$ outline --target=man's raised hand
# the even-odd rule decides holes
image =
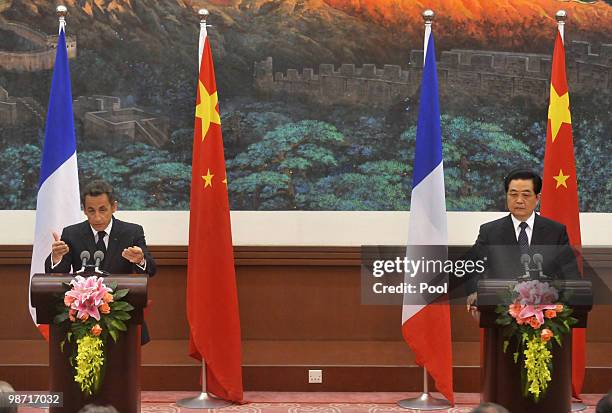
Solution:
[[[52,244],[52,251],[51,256],[52,264],[55,265],[59,263],[62,260],[63,256],[69,252],[69,247],[65,242],[61,240],[59,235],[56,231],[52,233],[54,240]]]

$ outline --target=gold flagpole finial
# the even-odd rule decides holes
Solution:
[[[423,20],[424,20],[426,24],[431,24],[435,16],[434,10],[428,9],[422,13]]]

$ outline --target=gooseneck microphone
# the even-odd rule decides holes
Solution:
[[[522,254],[520,258],[521,263],[524,267],[525,271],[524,277],[527,278],[531,277],[530,276],[529,268],[529,264],[531,261],[531,257],[527,254]]]
[[[85,250],[81,252],[80,257],[82,263],[82,267],[80,268],[85,268],[87,264],[87,263],[90,259],[91,256],[89,251]]]
[[[541,278],[545,278],[544,274],[543,273],[543,268],[542,266],[543,262],[543,258],[542,254],[537,253],[533,255],[533,260],[537,267],[537,269],[539,273],[539,277]]]
[[[95,267],[96,271],[97,271],[101,263],[101,262],[104,258],[104,254],[102,251],[98,250],[94,253],[93,259],[94,258],[95,263]]]
[[[80,253],[81,264],[81,268],[77,271],[74,273],[77,274],[83,273],[91,266],[87,264],[90,259],[91,255],[89,251],[85,250]]]

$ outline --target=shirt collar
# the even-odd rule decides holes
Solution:
[[[112,229],[113,221],[114,220],[112,217],[111,219],[108,226],[104,229],[104,232],[107,234],[105,235],[110,235],[111,229]],[[98,231],[96,230],[90,225],[90,227],[94,235],[94,237],[97,235]]]
[[[533,230],[533,227],[535,219],[536,214],[534,210],[529,218],[525,221],[523,221],[527,223],[529,229]],[[514,215],[510,214],[515,230],[515,231],[519,231],[519,226],[522,221],[518,220]]]

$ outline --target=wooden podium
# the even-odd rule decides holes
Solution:
[[[501,303],[500,294],[517,283],[516,279],[487,279],[478,282],[478,308],[480,312],[480,327],[485,328],[484,342],[483,367],[481,371],[482,395],[483,402],[494,402],[507,408],[510,412],[531,413],[540,413],[544,412],[565,413],[571,411],[572,343],[571,333],[563,337],[561,348],[553,339],[553,367],[551,373],[552,379],[544,396],[536,403],[531,398],[522,396],[521,365],[514,363],[513,354],[516,344],[511,341],[506,353],[503,352],[503,343],[502,328],[496,324],[497,315],[494,308]],[[578,318],[578,323],[573,327],[586,327],[588,313],[591,309],[593,299],[590,281],[582,280],[556,280],[562,290],[570,291],[572,296],[568,305],[574,309],[573,317]]]
[[[143,310],[147,303],[147,290],[148,276],[143,274],[125,275],[117,275],[105,277],[105,283],[112,281],[117,282],[117,289],[130,289],[129,293],[122,299],[135,307],[130,313],[132,318],[127,322],[127,331],[122,333],[116,343],[109,338],[107,345],[107,354],[102,385],[98,394],[90,398],[84,397],[78,384],[74,382],[74,371],[68,361],[73,348],[66,343],[63,353],[60,349],[60,343],[65,337],[65,329],[52,323],[57,312],[56,308],[58,297],[66,290],[62,283],[71,281],[73,275],[63,274],[37,274],[32,277],[31,290],[31,304],[36,309],[37,323],[42,324],[49,324],[49,391],[63,393],[63,407],[50,408],[50,413],[77,413],[85,404],[111,405],[122,413],[140,413],[140,380],[139,373],[141,357],[140,344]]]

